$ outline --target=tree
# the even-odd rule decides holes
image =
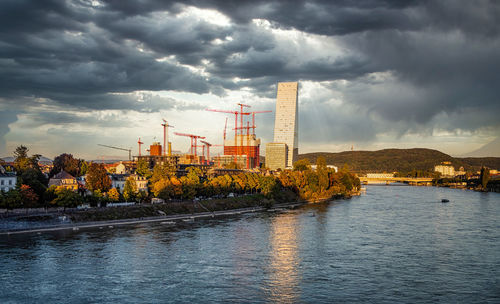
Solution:
[[[83,160],[81,160],[80,163],[80,169],[79,173],[81,177],[82,176],[86,174],[87,174],[87,172],[89,168],[89,163],[87,161]]]
[[[56,190],[57,197],[53,201],[52,203],[58,206],[66,208],[73,208],[79,205],[83,200],[81,196],[69,189],[63,188],[61,187]]]
[[[38,163],[39,159],[40,159],[41,155],[37,154],[35,154],[30,157],[29,158],[28,153],[29,149],[23,145],[19,146],[18,146],[14,152],[15,159],[14,162],[14,166],[15,170],[19,173],[21,173],[26,170],[32,168],[30,169],[40,170]]]
[[[120,196],[120,194],[116,188],[111,188],[108,192],[108,197],[110,201],[114,201],[115,202],[119,200]]]
[[[138,191],[137,185],[135,179],[131,176],[127,178],[124,186],[123,193],[124,199],[127,201],[136,199],[135,198],[135,196]]]
[[[165,178],[158,181],[152,185],[153,187],[153,192],[154,196],[162,199],[167,200],[175,196],[175,193],[174,188],[172,183],[169,178]]]
[[[31,208],[35,207],[38,203],[39,199],[38,195],[33,190],[30,186],[23,184],[22,184],[19,191],[21,196],[22,202],[23,207],[27,208]]]
[[[157,163],[153,169],[153,173],[152,176],[150,180],[151,184],[153,184],[158,181],[162,179],[169,178],[175,175],[176,171],[175,167],[167,163],[167,164],[162,165]]]
[[[241,167],[235,162],[233,161],[229,163],[224,165],[223,166],[228,169],[241,169]]]
[[[20,188],[22,184],[27,185],[37,194],[38,198],[42,198],[47,188],[48,181],[43,173],[41,172],[39,168],[28,168],[18,173],[17,185]]]
[[[486,189],[488,182],[490,178],[490,176],[489,169],[485,167],[482,167],[480,173],[480,179],[481,185],[483,189]]]
[[[275,192],[278,191],[278,185],[274,176],[264,176],[260,178],[260,183],[259,187],[260,187],[262,193],[267,196],[271,195]]]
[[[302,159],[297,161],[293,164],[294,169],[292,170],[297,171],[304,171],[312,169],[310,163],[308,159]]]
[[[137,166],[136,173],[139,175],[148,179],[152,176],[152,173],[149,167],[149,164],[143,159],[139,159],[138,163],[137,161]]]
[[[73,176],[79,176],[80,172],[80,160],[74,158],[72,154],[70,154],[64,153],[54,158],[53,165],[54,166],[50,172],[49,175],[51,177],[55,175],[63,170],[67,172]]]
[[[319,156],[317,159],[316,164],[316,173],[318,177],[318,181],[319,191],[322,192],[328,189],[329,184],[329,180],[328,171],[325,158],[323,156]]]
[[[19,191],[14,189],[9,191],[3,195],[2,206],[4,208],[11,210],[15,208],[19,208],[22,207],[22,199],[21,195]]]
[[[91,163],[88,170],[86,178],[86,185],[89,190],[94,191],[98,190],[103,193],[108,191],[111,187],[111,179],[108,177],[107,172],[103,164]]]
[[[136,196],[136,198],[137,202],[141,203],[145,201],[148,196],[146,192],[143,190],[139,190],[139,191]]]

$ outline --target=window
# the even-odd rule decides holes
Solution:
[[[4,185],[4,180],[1,180],[0,185]]]
[[[9,185],[12,185],[12,180],[9,180]]]

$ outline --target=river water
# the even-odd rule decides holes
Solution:
[[[327,204],[310,205],[286,212],[257,213],[178,224],[172,227],[158,223],[83,231],[0,238],[0,303],[205,303],[224,302],[271,303],[500,303],[500,194],[427,187],[391,186],[369,186],[366,195]],[[442,198],[450,199],[450,203],[441,203]]]

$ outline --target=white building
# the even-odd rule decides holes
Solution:
[[[143,177],[136,174],[112,174],[111,173],[110,178],[112,182],[112,188],[115,188],[121,192],[123,191],[127,178],[131,177],[135,180],[137,187],[138,191],[146,191],[146,193],[148,189],[147,184],[147,179]]]
[[[441,176],[444,177],[454,177],[455,175],[455,170],[453,166],[452,166],[450,162],[443,162],[439,165],[437,165],[434,167],[434,171],[437,172],[441,173]]]
[[[329,169],[334,169],[335,172],[338,172],[338,167],[333,165],[327,165],[325,166]],[[311,165],[311,168],[312,170],[316,170],[317,169],[317,165]]]
[[[298,82],[284,82],[282,83],[278,83],[276,105],[274,133],[274,139],[273,143],[284,143],[287,147],[286,168],[293,168],[293,163],[297,160],[298,154]],[[270,156],[266,153],[266,158]]]
[[[6,192],[10,191],[16,187],[17,179],[16,173],[12,172],[7,172],[4,167],[0,165],[0,190]]]

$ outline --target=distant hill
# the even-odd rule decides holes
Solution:
[[[476,150],[465,154],[464,157],[499,157],[500,155],[500,137],[498,137],[498,138]]]
[[[299,155],[299,159],[307,158],[313,165],[319,155],[325,157],[327,164],[341,167],[346,163],[351,170],[358,172],[409,172],[413,170],[434,171],[434,166],[444,161],[449,161],[457,169],[462,166],[467,170],[479,170],[482,164],[494,169],[500,168],[500,158],[493,157],[489,158],[455,158],[449,155],[436,150],[421,148],[416,148],[412,149],[387,149],[375,151],[349,151],[334,153],[320,152],[303,154]]]
[[[462,161],[464,161],[463,162],[477,170],[478,170],[483,166],[490,167],[488,168],[500,170],[500,157],[467,157],[465,158],[455,158]]]
[[[41,157],[39,161],[42,163],[47,164],[52,164],[53,160],[49,158],[42,156]],[[12,162],[16,159],[14,157],[10,156],[8,157],[0,157],[0,159],[4,160],[6,162]]]

